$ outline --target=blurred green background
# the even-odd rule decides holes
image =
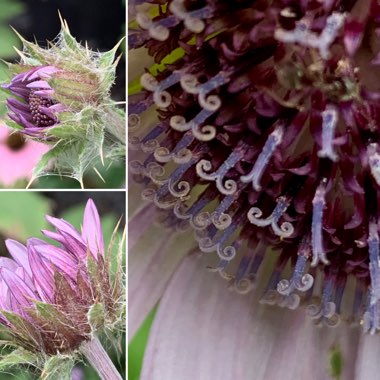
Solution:
[[[101,51],[109,50],[121,39],[125,31],[125,5],[123,0],[83,0],[79,2],[75,0],[0,0],[0,59],[8,61],[18,60],[14,47],[22,49],[20,42],[10,25],[28,40],[34,39],[45,46],[47,40],[53,40],[60,30],[60,24],[58,16],[58,9],[68,22],[71,32],[81,42],[87,41],[90,48]],[[104,181],[99,176],[94,170],[89,170],[85,175],[83,182],[85,188],[123,188],[125,183],[125,163],[113,163],[111,167],[105,167],[99,161],[95,166]],[[55,176],[45,176],[33,182],[30,188],[51,189],[80,189],[80,184],[75,180],[70,178]],[[112,98],[118,101],[125,101],[125,60],[123,56],[117,68],[117,79],[112,91]],[[0,90],[0,124],[4,126],[4,119],[7,111],[4,102],[7,94]],[[21,179],[11,186],[5,186],[0,183],[0,188],[25,188],[28,183],[27,179]],[[9,80],[5,65],[0,62],[0,84]]]
[[[46,214],[60,217],[66,219],[78,229],[82,225],[84,207],[89,197],[93,199],[100,213],[106,247],[119,218],[123,216],[121,227],[124,223],[125,201],[125,193],[120,191],[108,192],[46,192],[42,193],[32,192],[14,192],[2,191],[0,195],[0,256],[9,256],[4,243],[5,238],[12,238],[24,243],[26,239],[33,236],[44,239],[40,229],[51,229],[45,219]],[[119,371],[125,374],[125,334],[117,340],[117,350],[113,347],[115,342],[103,341],[106,347]],[[36,375],[28,373],[27,369],[19,368],[10,373],[0,373],[0,379],[27,380],[38,379]],[[85,380],[99,380],[98,376],[90,366],[80,365]],[[119,232],[119,239],[121,238],[122,227]]]

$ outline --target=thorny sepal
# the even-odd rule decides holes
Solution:
[[[72,370],[75,364],[75,360],[72,356],[68,355],[62,355],[60,354],[55,356],[50,357],[45,363],[42,373],[40,377],[41,380],[54,380],[58,379],[65,380],[72,380]]]
[[[29,351],[34,352],[38,349],[42,348],[42,338],[40,334],[34,327],[31,322],[27,321],[19,315],[15,313],[3,310],[1,310],[1,314],[6,318],[10,325],[7,331],[13,341],[18,345],[23,347]]]
[[[42,359],[40,354],[34,353],[29,351],[22,348],[17,348],[8,354],[0,357],[0,371],[9,370],[15,367],[24,366],[28,366],[39,367]]]
[[[103,326],[106,330],[110,325],[114,331],[115,323],[118,324],[120,316],[122,304],[121,299],[115,299],[113,289],[109,277],[108,265],[105,265],[104,257],[98,257],[97,262],[89,253],[87,260],[87,266],[92,289],[94,293],[92,297],[96,300],[99,300],[102,307],[102,311],[96,304],[92,305],[96,309],[90,309],[87,315],[89,322],[91,326],[96,325],[100,322],[100,318],[104,321]]]
[[[53,146],[53,152],[43,158],[34,173],[33,179],[44,175],[55,174],[75,178],[81,183],[85,171],[88,167],[93,166],[100,162],[107,166],[110,162],[123,160],[125,155],[125,114],[110,97],[110,90],[114,82],[116,67],[119,60],[116,53],[121,41],[110,51],[103,53],[91,51],[88,47],[78,43],[70,33],[66,21],[61,19],[61,30],[56,39],[45,48],[26,40],[18,34],[23,44],[23,50],[18,52],[21,59],[19,64],[8,64],[9,72],[14,75],[31,71],[40,67],[50,68],[48,75],[42,71],[40,80],[37,84],[43,81],[47,89],[41,97],[51,99],[51,104],[56,105],[52,110],[54,114],[49,113],[56,123],[47,127],[34,127],[29,123],[28,128],[24,127],[25,133],[35,139]],[[10,127],[20,129],[11,119],[8,124]],[[21,104],[28,100],[23,98]],[[37,93],[42,89],[36,88]],[[58,144],[59,148],[55,149]]]
[[[105,322],[105,313],[104,308],[102,303],[94,303],[90,308],[87,314],[88,321],[93,330],[96,330],[104,326]]]

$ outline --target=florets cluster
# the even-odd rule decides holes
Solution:
[[[363,320],[365,331],[376,332],[380,327],[379,204],[380,176],[379,93],[375,90],[367,71],[379,63],[380,57],[372,38],[379,30],[380,9],[376,2],[316,1],[233,1],[212,0],[200,1],[153,1],[148,13],[140,12],[136,1],[136,27],[130,34],[130,48],[146,47],[157,63],[171,54],[171,63],[155,76],[147,72],[141,78],[142,91],[132,96],[130,102],[130,127],[138,133],[131,138],[131,148],[147,153],[145,159],[132,161],[130,167],[135,179],[147,186],[142,195],[164,210],[167,225],[193,228],[201,251],[217,253],[220,260],[214,269],[230,281],[232,287],[244,293],[253,288],[259,269],[279,251],[261,302],[293,308],[304,302],[317,323],[335,325],[343,318],[355,323]],[[347,309],[342,308],[344,289],[352,280],[356,289]],[[158,121],[153,125],[146,116],[153,107],[157,108]],[[290,266],[294,272],[289,279],[280,279],[287,275]]]

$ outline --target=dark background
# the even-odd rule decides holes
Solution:
[[[43,45],[46,45],[46,40],[53,40],[59,32],[60,28],[60,23],[57,10],[59,10],[63,18],[67,20],[72,35],[79,41],[87,41],[90,48],[94,50],[104,51],[112,49],[116,44],[125,34],[125,26],[126,14],[124,0],[22,0],[26,7],[26,11],[22,14],[11,20],[10,24],[28,40],[34,40],[34,38]],[[117,80],[112,92],[113,98],[120,101],[125,99],[125,59],[123,58],[120,62],[117,69]]]

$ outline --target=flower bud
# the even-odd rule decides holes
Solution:
[[[82,232],[77,231],[72,225],[64,220],[47,216],[48,221],[56,228],[55,232],[43,231],[46,236],[58,242],[60,246],[51,245],[37,238],[30,238],[26,246],[14,240],[7,240],[6,245],[13,259],[0,258],[0,324],[5,327],[12,339],[14,345],[18,346],[27,353],[30,363],[46,360],[45,370],[51,360],[57,360],[63,355],[71,362],[70,372],[74,362],[73,358],[82,345],[88,345],[98,332],[107,331],[114,332],[123,321],[122,291],[118,275],[114,281],[110,277],[110,260],[105,252],[99,215],[93,201],[89,199],[85,211]]]
[[[13,77],[9,83],[2,86],[11,94],[7,100],[9,125],[29,136],[52,145],[52,149],[34,172],[35,176],[44,175],[47,167],[53,163],[52,168],[54,172],[65,173],[81,181],[85,169],[94,162],[94,158],[117,160],[124,156],[125,135],[124,116],[110,97],[110,89],[114,81],[116,66],[119,60],[115,56],[119,43],[110,51],[103,53],[91,51],[87,46],[82,46],[71,35],[66,22],[61,19],[62,29],[55,43],[51,43],[48,48],[44,48],[19,36],[23,44],[23,52],[17,51],[22,59],[16,64],[7,64]]]

